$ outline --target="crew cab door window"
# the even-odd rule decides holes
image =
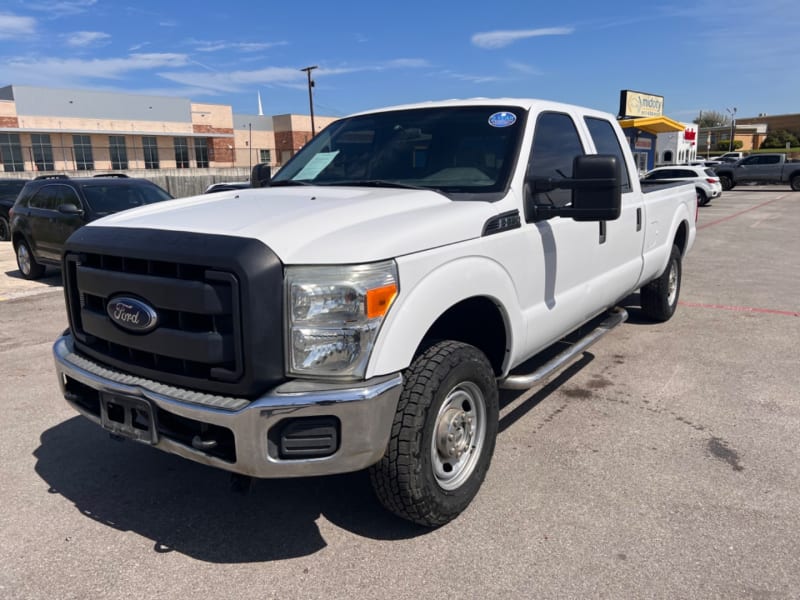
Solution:
[[[628,171],[628,166],[618,138],[611,123],[605,119],[590,117],[584,119],[588,128],[596,149],[599,154],[610,154],[616,156],[620,164],[621,169],[622,181],[621,191],[624,193],[631,191],[630,179]],[[668,159],[666,152],[664,158],[665,162],[671,162],[672,156],[671,151]]]
[[[585,154],[578,132],[571,117],[567,114],[550,112],[543,112],[537,119],[532,147],[528,167],[528,177],[542,177],[559,179],[572,177],[573,162],[576,156]],[[536,202],[544,204],[549,202],[556,206],[565,206],[571,202],[571,190],[565,189],[559,189],[540,194]]]

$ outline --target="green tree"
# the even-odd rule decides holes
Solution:
[[[787,143],[794,147],[800,146],[800,142],[796,135],[786,130],[778,130],[780,131],[770,132],[762,143],[761,146],[762,149],[772,149],[785,148]]]
[[[730,140],[725,140],[717,143],[716,146],[717,150],[725,151],[729,151],[730,147]],[[734,140],[733,146],[733,150],[737,150],[743,148],[743,142],[740,140]]]
[[[692,121],[701,128],[706,128],[723,126],[731,124],[730,118],[725,113],[716,111],[701,111],[697,118]]]

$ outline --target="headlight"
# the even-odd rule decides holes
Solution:
[[[368,360],[381,324],[398,291],[397,269],[393,260],[379,263],[351,266],[287,267],[286,272],[286,284],[287,371],[291,376],[321,376],[354,379],[364,376]]]

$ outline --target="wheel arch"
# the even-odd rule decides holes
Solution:
[[[417,355],[438,341],[449,339],[470,344],[480,349],[488,358],[496,374],[502,374],[515,341],[514,332],[525,331],[513,282],[507,271],[497,261],[484,257],[470,256],[438,266],[405,290],[401,267],[401,290],[395,305],[391,308],[376,342],[367,372],[367,377],[400,371],[408,367]]]

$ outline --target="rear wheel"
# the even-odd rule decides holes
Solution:
[[[661,322],[669,320],[673,315],[677,307],[680,291],[682,272],[682,256],[678,247],[673,245],[667,266],[661,276],[642,287],[640,291],[641,301],[641,307],[645,315],[653,320]]]
[[[26,241],[21,239],[16,246],[16,257],[19,270],[23,277],[30,280],[39,278],[45,273],[45,267],[36,261]]]
[[[794,191],[800,191],[800,175],[794,175],[790,181],[791,189]]]
[[[370,469],[371,480],[377,497],[387,509],[403,518],[430,527],[442,525],[454,519],[466,508],[477,493],[488,469],[494,449],[498,423],[498,393],[494,373],[485,355],[473,346],[453,341],[444,341],[433,346],[416,358],[404,375],[404,388],[399,401],[390,439],[384,457]]]
[[[10,227],[8,219],[4,216],[0,216],[0,241],[10,241]]]
[[[710,200],[704,191],[700,188],[696,188],[696,192],[697,204],[699,206],[704,206],[708,204]]]

